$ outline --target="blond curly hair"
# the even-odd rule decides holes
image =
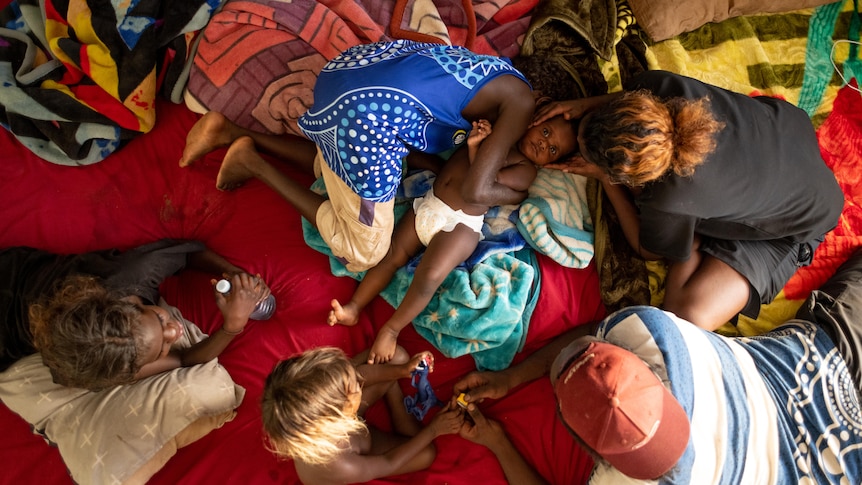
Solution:
[[[353,365],[341,349],[330,347],[322,347],[309,350],[279,362],[266,379],[261,403],[263,424],[270,450],[277,455],[310,464],[323,464],[330,463],[347,448],[351,436],[368,432],[367,426],[358,416],[346,413],[345,408],[348,401],[348,385]]]

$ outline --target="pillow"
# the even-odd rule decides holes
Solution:
[[[628,0],[637,23],[653,41],[658,42],[698,28],[710,22],[718,22],[734,17],[764,13],[778,13],[809,8],[834,2],[836,0],[796,0],[772,2],[765,2],[761,0],[704,0],[680,2],[676,0]]]
[[[128,384],[96,392],[56,385],[38,353],[18,361],[0,375],[0,400],[29,423],[33,429],[50,443],[56,445],[72,477],[78,483],[96,484],[127,483],[144,483],[174,455],[177,449],[198,439],[232,419],[246,391],[235,384],[228,373],[215,359],[207,363],[173,370]],[[185,335],[201,339],[203,335],[191,322],[182,320],[188,330]],[[163,301],[159,306],[168,307]],[[178,311],[170,306],[172,313]]]

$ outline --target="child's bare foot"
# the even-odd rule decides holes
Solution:
[[[369,352],[368,359],[368,364],[375,364],[386,363],[390,361],[394,355],[396,350],[398,333],[384,326],[380,330]]]
[[[351,302],[343,306],[334,298],[331,302],[332,309],[329,314],[327,321],[330,326],[337,324],[348,326],[353,326],[358,323],[359,315],[359,310],[356,305]]]
[[[255,176],[255,172],[253,169],[255,163],[265,163],[255,149],[254,141],[249,136],[242,136],[235,140],[230,146],[226,153],[216,179],[216,185],[219,190],[233,190]]]
[[[187,167],[211,151],[221,147],[227,146],[235,139],[229,128],[230,123],[221,113],[210,111],[197,121],[190,130],[187,136],[185,145],[182,156],[178,164],[182,167]]]

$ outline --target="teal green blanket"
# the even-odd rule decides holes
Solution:
[[[500,253],[479,248],[483,254],[480,261],[457,268],[447,277],[428,306],[413,322],[415,330],[446,356],[453,358],[472,354],[479,370],[500,370],[509,366],[514,356],[522,347],[526,337],[530,319],[539,294],[540,274],[534,251],[523,244],[513,246],[510,241],[517,230],[513,223],[501,233],[499,220],[489,227],[487,215],[483,233],[487,241],[502,240],[512,250]],[[398,272],[381,295],[394,308],[400,304],[411,282],[420,254]],[[316,229],[303,218],[303,229],[306,242],[313,248],[329,256],[333,274],[361,280],[365,273],[351,273],[334,257]],[[407,202],[396,203],[396,218],[400,218],[408,207]],[[319,179],[311,188],[323,194],[323,184]]]

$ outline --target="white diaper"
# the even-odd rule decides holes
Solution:
[[[440,231],[451,232],[459,223],[465,225],[480,235],[480,241],[482,237],[482,227],[484,223],[484,215],[469,215],[460,210],[455,211],[445,203],[434,195],[432,187],[425,196],[414,200],[413,207],[415,214],[415,228],[418,236],[423,245],[428,246],[432,238]]]

